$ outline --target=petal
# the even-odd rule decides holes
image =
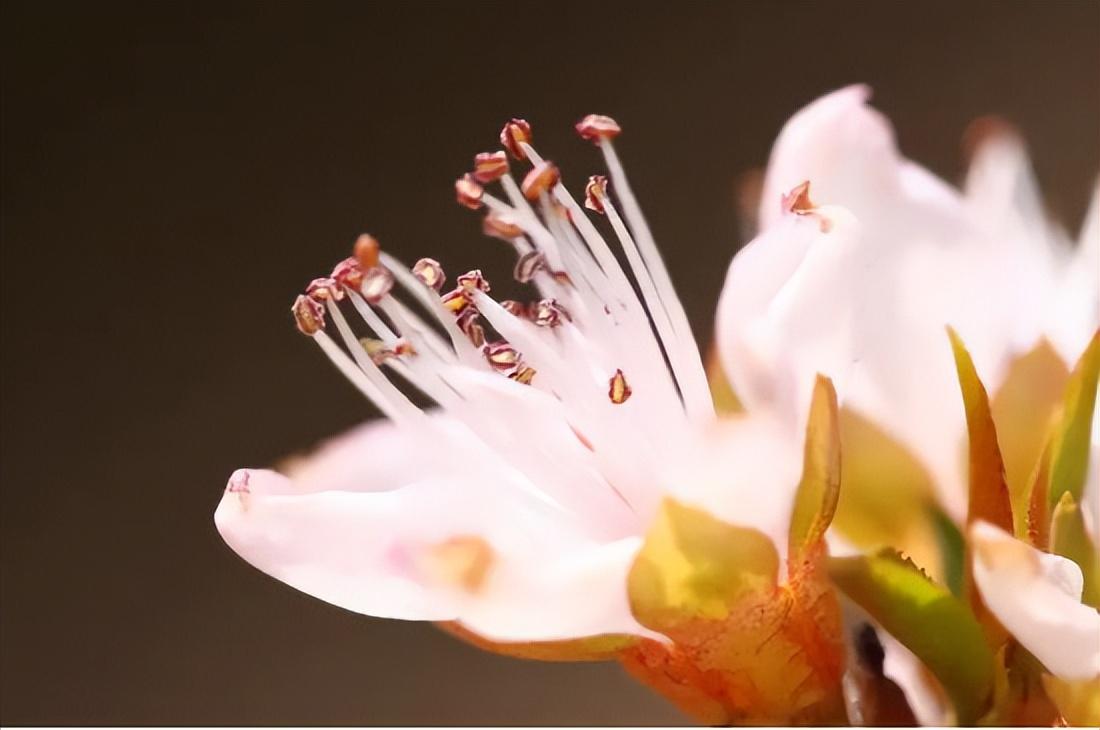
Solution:
[[[1012,635],[1054,674],[1065,679],[1089,679],[1100,673],[1100,613],[1080,603],[1082,580],[1080,569],[1072,561],[1040,552],[987,523],[978,522],[969,529],[974,553],[973,567],[975,580],[989,609]]]
[[[933,477],[941,502],[953,517],[960,520],[966,509],[965,470],[958,449],[964,433],[964,409],[950,397],[956,386],[954,367],[943,327],[952,325],[968,344],[979,373],[992,388],[998,384],[1020,329],[1020,264],[1002,255],[995,240],[953,188],[897,153],[888,121],[865,104],[869,92],[863,87],[850,87],[825,96],[794,116],[777,139],[765,184],[761,210],[763,234],[739,252],[731,265],[718,315],[716,335],[733,388],[748,408],[791,408],[782,395],[791,392],[803,404],[817,372],[833,378],[842,404],[861,413],[915,454]],[[777,203],[782,192],[807,179],[816,202],[845,207],[860,223],[843,222],[830,234],[796,228],[811,222],[783,214]]]
[[[1048,315],[1047,334],[1067,363],[1075,363],[1087,345],[1090,338],[1100,325],[1100,276],[1096,275],[1100,268],[1100,184],[1093,189],[1090,207],[1076,247],[1058,279],[1056,300]]]
[[[421,620],[456,620],[489,639],[505,641],[541,641],[611,633],[647,633],[632,619],[626,599],[626,571],[638,547],[638,539],[602,544],[591,541],[563,512],[509,484],[507,475],[427,479],[383,492],[328,491],[303,493],[287,478],[272,472],[243,470],[235,474],[215,514],[215,522],[226,543],[252,565],[295,588],[352,611],[382,617]]]
[[[897,170],[898,157],[895,149],[893,132],[883,116],[865,105],[871,93],[867,86],[854,85],[827,94],[796,113],[781,130],[771,154],[761,196],[759,218],[761,230],[767,229],[781,218],[780,196],[806,180],[811,181],[815,201],[824,204],[845,205],[858,215],[865,202],[873,206],[879,198],[892,194],[899,185]]]

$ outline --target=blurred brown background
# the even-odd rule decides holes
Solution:
[[[625,677],[615,665],[554,665],[523,662],[477,653],[427,626],[360,618],[299,594],[250,569],[221,544],[210,519],[228,474],[237,466],[267,464],[371,415],[357,394],[294,330],[286,308],[304,283],[342,257],[356,234],[368,229],[404,258],[434,255],[452,272],[478,264],[498,274],[512,265],[497,243],[480,238],[476,217],[454,205],[451,184],[477,151],[492,147],[500,122],[514,114],[532,120],[540,150],[564,164],[567,183],[579,184],[597,168],[597,155],[571,135],[570,124],[587,111],[613,114],[626,128],[619,147],[695,324],[706,340],[725,265],[740,240],[733,202],[738,175],[764,163],[775,134],[788,115],[822,92],[858,80],[874,85],[876,103],[895,119],[903,150],[953,180],[961,171],[960,139],[969,119],[998,112],[1024,130],[1055,213],[1076,229],[1098,167],[1100,6],[1097,2],[901,3],[669,3],[653,10],[617,3],[459,3],[3,3],[2,646],[2,723],[326,724],[675,723],[681,717]]]

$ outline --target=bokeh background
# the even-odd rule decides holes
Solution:
[[[368,229],[404,259],[434,255],[453,273],[479,264],[502,282],[512,263],[498,243],[480,237],[477,218],[453,204],[452,182],[513,114],[533,121],[539,150],[564,164],[566,181],[578,186],[599,167],[596,153],[573,137],[570,124],[586,112],[612,113],[626,127],[619,147],[700,338],[707,342],[725,265],[742,239],[735,194],[742,174],[763,164],[778,128],[791,113],[825,91],[859,80],[875,87],[875,103],[895,120],[902,150],[951,180],[963,170],[962,136],[970,119],[995,112],[1026,134],[1053,213],[1075,231],[1097,172],[1100,111],[1100,2],[672,3],[667,4],[467,2],[450,3],[4,2],[2,24],[2,550],[0,723],[373,724],[677,723],[682,717],[609,665],[538,664],[481,654],[427,626],[362,618],[308,598],[250,569],[221,544],[210,517],[232,468],[268,464],[372,415],[372,411],[293,328],[286,307],[304,284],[344,255],[357,233]]]

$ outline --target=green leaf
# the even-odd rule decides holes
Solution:
[[[965,407],[968,433],[969,453],[969,503],[967,525],[979,520],[984,520],[1010,533],[1014,531],[1011,503],[1005,472],[987,392],[978,375],[970,355],[956,332],[948,326],[947,331],[950,339]]]
[[[865,610],[887,631],[917,655],[942,684],[954,704],[959,723],[965,725],[973,724],[988,707],[993,687],[994,656],[987,643],[981,626],[965,604],[946,589],[929,580],[916,566],[892,553],[876,555],[829,559],[829,573],[840,590]]]
[[[821,541],[832,520],[839,499],[841,460],[837,396],[831,380],[819,375],[816,380],[807,424],[802,477],[795,498],[789,532],[789,559],[792,564],[802,561],[809,551]]]
[[[628,590],[633,614],[643,625],[661,631],[673,625],[698,618],[724,620],[738,599],[749,593],[769,590],[774,587],[779,565],[778,554],[770,539],[758,530],[730,525],[701,510],[685,506],[667,497],[662,504],[628,576]]]
[[[1068,492],[1076,501],[1080,501],[1084,487],[1088,465],[1091,424],[1094,412],[1100,366],[1100,330],[1094,336],[1072,372],[1064,395],[1062,417],[1054,437],[1051,471],[1049,502],[1052,508],[1060,501],[1063,493]]]
[[[1100,606],[1100,553],[1092,542],[1085,528],[1083,514],[1078,504],[1068,492],[1064,492],[1053,512],[1050,537],[1052,552],[1074,561],[1081,569],[1084,580],[1082,602],[1095,608]]]

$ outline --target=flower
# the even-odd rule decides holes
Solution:
[[[531,125],[513,118],[499,135],[504,150],[481,153],[454,186],[458,203],[483,215],[482,229],[515,251],[515,281],[535,288],[532,302],[499,299],[480,269],[447,280],[441,261],[424,257],[408,268],[364,235],[328,276],[313,280],[291,308],[297,326],[389,420],[363,425],[283,470],[243,469],[232,474],[214,518],[224,539],[244,560],[293,587],[346,609],[376,616],[433,621],[475,645],[510,655],[544,659],[617,659],[637,677],[706,723],[1095,723],[1100,715],[1100,559],[1097,555],[1100,431],[1095,406],[1100,360],[1100,215],[1095,197],[1077,247],[1044,216],[1021,143],[1012,131],[985,123],[961,193],[899,154],[887,120],[867,106],[867,89],[849,86],[797,112],[778,137],[763,184],[758,235],[733,257],[721,296],[710,375],[612,143],[622,129],[612,118],[591,114],[575,128],[603,154],[609,174],[589,177],[583,206],[568,193],[557,167],[534,150]],[[600,232],[603,217],[627,269]]]
[[[867,105],[868,89],[856,85],[827,95],[796,114],[781,132],[771,155],[760,204],[761,233],[731,263],[719,308],[716,339],[733,389],[751,414],[802,407],[815,374],[824,372],[837,384],[846,472],[834,528],[834,547],[852,550],[902,549],[939,581],[968,596],[995,649],[1022,647],[1043,665],[1024,669],[1010,657],[997,667],[1043,683],[1051,697],[1073,694],[1056,686],[1059,681],[1095,680],[1100,668],[1100,619],[1095,610],[1100,440],[1094,415],[1100,302],[1100,202],[1095,192],[1076,248],[1061,228],[1046,219],[1021,141],[1014,131],[988,121],[976,126],[976,149],[961,193],[899,154],[888,121]],[[918,658],[886,635],[886,672],[905,687],[919,718],[937,725],[946,721],[945,708],[912,665]],[[1054,545],[1044,536],[1053,521],[1074,534],[1073,545]],[[1000,697],[1000,721],[1018,720]],[[1081,709],[1057,702],[1067,719]],[[944,540],[964,545],[966,550],[944,549]],[[1085,479],[1090,450],[1093,474]],[[1082,605],[1082,568],[1087,602]],[[782,191],[794,190],[777,206]]]
[[[233,474],[214,516],[226,544],[252,565],[293,587],[346,609],[375,616],[442,622],[448,630],[480,646],[515,655],[545,658],[618,658],[635,674],[705,721],[839,721],[844,713],[840,689],[843,658],[838,599],[823,577],[824,536],[839,483],[831,385],[823,379],[811,393],[814,415],[771,414],[718,420],[695,338],[611,141],[621,129],[610,117],[589,116],[576,125],[579,136],[599,147],[609,174],[590,179],[583,208],[562,185],[557,167],[534,150],[530,125],[519,119],[506,124],[500,139],[513,158],[531,166],[518,183],[503,152],[482,153],[455,187],[459,204],[484,213],[484,231],[505,241],[516,255],[515,279],[538,292],[533,302],[499,301],[480,270],[463,273],[447,288],[442,263],[428,258],[406,267],[366,235],[328,277],[315,280],[291,309],[298,327],[389,420],[362,426],[285,470],[241,469]],[[625,272],[596,224],[604,217],[628,266]],[[433,404],[423,409],[398,384],[418,392]],[[808,431],[813,452],[803,465],[803,434]]]

